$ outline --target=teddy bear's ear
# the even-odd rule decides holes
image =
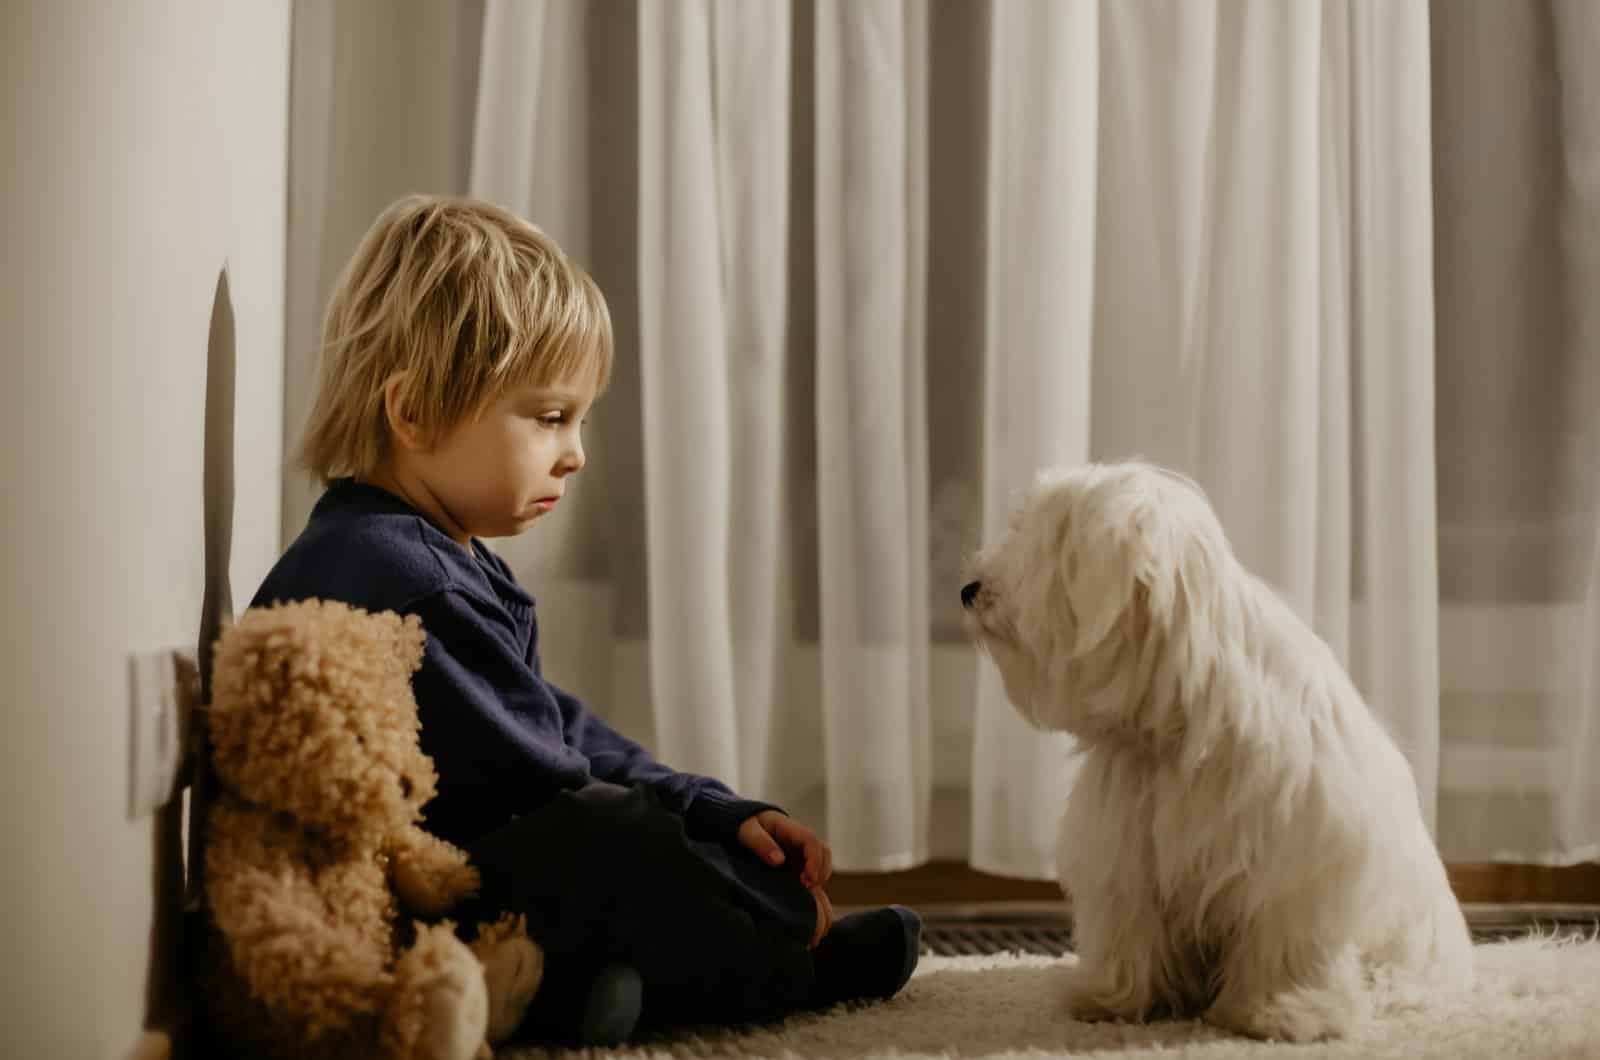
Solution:
[[[422,658],[424,633],[419,620],[389,612],[371,613],[334,602],[314,600],[246,612],[219,647],[211,722],[214,767],[217,777],[239,797],[353,841],[374,842],[417,819],[421,808],[435,793],[436,773],[418,743],[420,721],[410,681]]]
[[[213,664],[212,700],[208,715],[213,766],[223,781],[237,786],[248,782],[257,743],[269,738],[277,720],[277,709],[294,679],[297,659],[303,656],[302,633],[305,609],[296,604],[249,609],[219,638]]]

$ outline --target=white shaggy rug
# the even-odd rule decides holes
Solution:
[[[560,1053],[528,1048],[500,1051],[500,1060],[531,1060],[553,1056],[653,1060],[670,1057],[759,1057],[786,1060],[866,1060],[873,1057],[920,1058],[1011,1058],[1094,1057],[1226,1060],[1385,1060],[1468,1060],[1600,1058],[1600,942],[1524,940],[1481,944],[1477,949],[1477,983],[1467,995],[1435,998],[1422,1009],[1388,1015],[1371,1023],[1352,1040],[1304,1045],[1266,1043],[1233,1037],[1196,1022],[1117,1025],[1077,1023],[1062,1013],[1053,980],[1072,959],[1037,956],[925,957],[905,991],[887,1003],[793,1018],[780,1025],[750,1030],[673,1035],[621,1050]]]

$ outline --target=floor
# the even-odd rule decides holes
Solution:
[[[734,1028],[685,1028],[645,1037],[621,1049],[574,1054],[532,1046],[500,1050],[497,1060],[1085,1060],[1090,1057],[1140,1060],[1596,1060],[1600,1052],[1600,944],[1531,938],[1481,944],[1475,957],[1475,977],[1471,988],[1375,995],[1371,1017],[1344,1028],[1346,1037],[1306,1045],[1244,1038],[1195,1019],[1141,1023],[1079,1022],[1061,1004],[1061,976],[1076,958],[1016,952],[924,958],[908,986],[890,1001],[797,1014],[775,1024]],[[989,944],[1015,944],[1017,937],[1000,934],[1017,926],[979,917]],[[957,923],[930,918],[930,946],[958,938]]]

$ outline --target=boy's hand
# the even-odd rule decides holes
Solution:
[[[809,888],[821,887],[831,878],[831,851],[810,829],[776,810],[766,810],[745,820],[738,829],[737,840],[769,864],[776,866],[785,864],[788,859],[786,850],[801,853],[803,861],[800,874],[800,883]]]
[[[813,949],[820,943],[832,927],[835,917],[831,902],[821,886],[812,887],[810,891],[817,905],[817,915],[815,931],[808,948]]]

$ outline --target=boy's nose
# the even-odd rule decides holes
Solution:
[[[586,460],[586,455],[581,443],[574,445],[563,454],[558,466],[559,473],[566,474],[577,472],[585,466]]]

